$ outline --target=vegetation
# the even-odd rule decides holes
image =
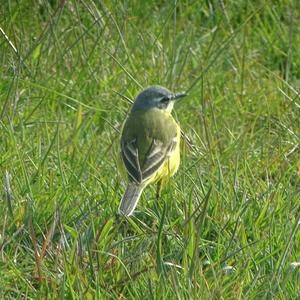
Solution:
[[[295,0],[227,1],[220,0],[194,1],[122,1],[6,0],[1,4],[0,63],[0,180],[0,299],[295,299],[300,297],[300,107],[299,94],[300,72],[300,2]],[[181,169],[165,187],[160,200],[156,201],[154,185],[146,189],[133,217],[125,219],[116,214],[126,181],[118,171],[120,129],[130,107],[130,102],[141,89],[157,83],[177,92],[187,91],[189,95],[177,105],[174,114],[190,141],[183,140]]]

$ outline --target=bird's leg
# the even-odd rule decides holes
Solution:
[[[156,194],[156,198],[158,201],[161,195],[162,185],[162,180],[160,180],[159,182],[158,180]]]

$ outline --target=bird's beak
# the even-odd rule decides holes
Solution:
[[[177,93],[176,95],[175,93],[172,100],[177,100],[181,98],[185,97],[188,95],[185,93]]]

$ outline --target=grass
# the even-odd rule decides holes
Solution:
[[[0,299],[299,299],[300,225],[300,104],[299,100],[300,66],[299,50],[300,36],[299,26],[300,6],[296,0],[260,1],[54,1],[7,0],[1,7],[0,57],[1,63],[0,94],[0,176],[1,180],[0,225]],[[189,96],[177,106],[174,115],[193,144],[182,143],[182,160],[180,170],[164,189],[160,201],[155,201],[155,187],[147,187],[133,217],[125,220],[116,214],[126,181],[117,171],[120,128],[130,107],[130,102],[141,89],[153,84],[160,84],[176,91],[189,91]]]

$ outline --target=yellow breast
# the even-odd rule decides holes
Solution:
[[[176,125],[177,129],[177,137],[176,146],[174,150],[170,153],[165,162],[162,166],[146,185],[157,182],[161,180],[166,180],[172,176],[176,173],[179,167],[180,163],[180,141],[181,133],[180,128],[177,123]]]

